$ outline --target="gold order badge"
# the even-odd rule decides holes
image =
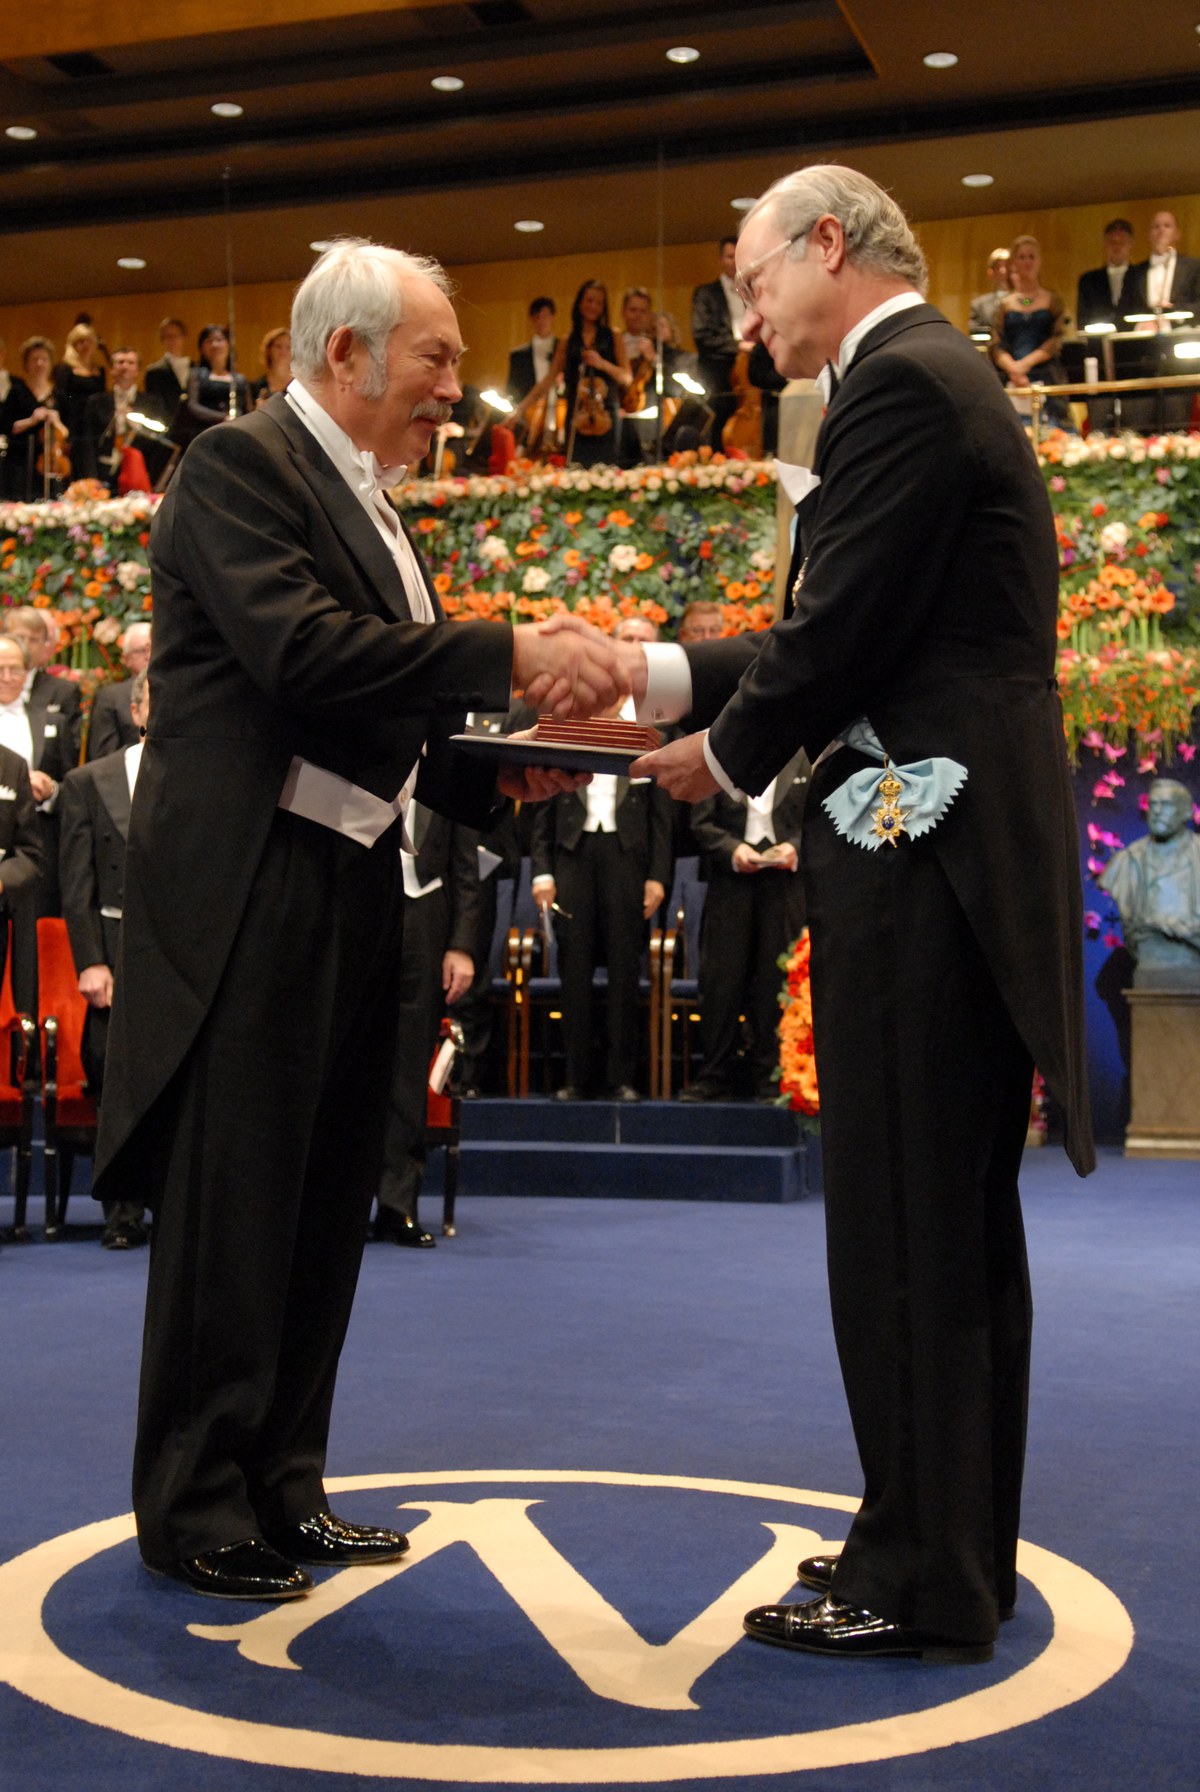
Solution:
[[[874,1721],[753,1737],[629,1747],[587,1748],[410,1743],[230,1718],[123,1686],[74,1661],[49,1635],[42,1619],[45,1600],[69,1573],[135,1534],[131,1514],[58,1536],[0,1567],[0,1677],[24,1694],[68,1716],[152,1743],[265,1766],[407,1781],[489,1784],[632,1785],[803,1772],[918,1754],[1011,1730],[1085,1698],[1120,1670],[1133,1643],[1132,1624],[1118,1598],[1092,1575],[1061,1557],[1027,1543],[1020,1545],[1018,1569],[1043,1595],[1053,1615],[1053,1633],[1040,1653],[1004,1679],[971,1692],[957,1674],[951,1699]],[[328,1482],[330,1491],[520,1488],[550,1489],[557,1485],[676,1490],[772,1502],[782,1507],[854,1512],[857,1499],[816,1491],[724,1480],[611,1471],[474,1471],[347,1477]],[[667,1647],[705,1666],[740,1640],[740,1612],[749,1604],[781,1595],[779,1553],[820,1543],[818,1533],[768,1522],[777,1545]],[[328,1611],[368,1594],[390,1571],[384,1568],[347,1570],[355,1591],[337,1596],[338,1575],[305,1600],[234,1626],[187,1625],[200,1638],[228,1632],[249,1659],[288,1668],[286,1638],[305,1624],[303,1608],[325,1595]],[[695,1709],[686,1695],[653,1701],[662,1709]],[[535,1497],[476,1502],[513,1509],[536,1503]],[[588,1585],[561,1559],[564,1585]],[[771,1591],[752,1587],[758,1571],[775,1576]],[[285,1639],[281,1650],[263,1638],[273,1623]],[[437,1503],[420,1498],[411,1504],[432,1511]]]

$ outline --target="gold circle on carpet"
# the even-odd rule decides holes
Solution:
[[[971,1692],[968,1669],[954,1681],[967,1689],[947,1701],[870,1721],[776,1735],[692,1743],[580,1749],[413,1743],[286,1727],[215,1715],[116,1684],[70,1658],[49,1636],[41,1620],[44,1602],[64,1575],[135,1535],[132,1514],[91,1524],[49,1540],[0,1567],[0,1677],[22,1693],[62,1714],[146,1742],[270,1767],[442,1783],[625,1785],[802,1772],[913,1755],[1006,1732],[1086,1698],[1121,1669],[1133,1644],[1133,1624],[1117,1597],[1092,1575],[1062,1557],[1025,1542],[1019,1548],[1018,1567],[1044,1598],[1053,1616],[1053,1635],[1039,1654],[1007,1678]],[[859,1502],[846,1496],[730,1480],[600,1471],[470,1471],[421,1474],[374,1474],[330,1480],[329,1492],[444,1486],[564,1484],[677,1489],[853,1513]]]

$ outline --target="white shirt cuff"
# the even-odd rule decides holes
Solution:
[[[735,786],[718,761],[710,746],[709,731],[705,730],[702,737],[704,758],[710,772],[724,791],[734,800],[739,802],[745,800],[744,793]]]
[[[638,722],[653,725],[678,721],[691,710],[693,699],[691,672],[685,649],[676,643],[646,643],[644,647],[647,669],[647,686],[645,695],[637,702],[636,715]]]

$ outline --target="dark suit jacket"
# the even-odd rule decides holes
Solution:
[[[33,743],[32,768],[44,771],[59,783],[78,762],[82,730],[82,714],[80,690],[74,682],[39,669],[34,676],[26,702]]]
[[[518,404],[536,384],[535,366],[532,346],[528,343],[510,352],[506,393]],[[551,352],[557,347],[557,337],[551,339]]]
[[[1127,312],[1141,308],[1133,302],[1137,291],[1136,269],[1132,266],[1126,268],[1117,302],[1113,302],[1107,267],[1102,266],[1085,272],[1080,278],[1077,291],[1076,326],[1082,331],[1087,324],[1095,322],[1111,322],[1121,327]]]
[[[169,422],[173,419],[180,400],[186,396],[186,384],[181,385],[169,359],[165,355],[145,368],[142,383],[147,393],[157,404],[163,420]]]
[[[43,867],[43,855],[27,765],[21,757],[6,747],[0,747],[0,900],[0,913],[6,913],[11,903],[37,883]]]
[[[1080,1169],[1092,1164],[1083,1032],[1081,899],[1077,835],[1055,676],[1058,564],[1053,522],[1042,478],[1021,428],[992,374],[968,341],[931,306],[921,304],[882,321],[864,339],[824,418],[814,457],[821,483],[801,509],[799,542],[788,584],[806,567],[795,613],[762,636],[691,646],[695,727],[713,721],[711,750],[740,789],[760,790],[799,745],[813,758],[864,714],[898,764],[946,754],[967,768],[969,778],[944,819],[926,836],[974,932],[1017,1029],[1065,1112],[1068,1150]],[[840,780],[836,755],[814,775],[814,801]],[[721,711],[740,666],[742,684]]]
[[[124,750],[120,750],[72,771],[63,784],[59,804],[60,825],[59,864],[62,904],[76,970],[80,973],[90,965],[105,963],[111,968],[116,964],[124,899],[126,847],[131,807]]]
[[[701,378],[709,393],[728,391],[730,374],[737,354],[738,344],[733,334],[728,303],[723,285],[719,279],[699,286],[694,290],[691,317],[692,333],[697,352]]]
[[[1172,285],[1168,300],[1171,305],[1183,309],[1193,309],[1200,317],[1200,259],[1177,253]],[[1150,263],[1149,258],[1131,267],[1128,282],[1129,298],[1125,307],[1128,312],[1146,312],[1149,308],[1149,285]]]
[[[671,804],[665,793],[654,783],[617,778],[616,831],[622,849],[639,860],[642,880],[655,880],[669,890],[671,881]],[[582,791],[571,791],[536,806],[531,851],[533,877],[555,875],[555,857],[558,852],[574,853],[582,839],[586,817],[586,802]]]
[[[110,390],[88,398],[85,414],[86,429],[95,452],[98,475],[116,488],[111,466],[113,447],[112,425],[115,413],[115,398]],[[151,432],[141,432],[130,443],[143,455],[150,478],[156,480],[170,457],[170,448],[164,438],[153,436]],[[139,391],[133,409],[169,424],[174,414],[174,404],[168,410],[149,392]]]
[[[447,894],[449,911],[449,932],[442,951],[459,950],[476,960],[482,901],[478,854],[479,833],[415,803],[409,820],[415,847],[415,868],[419,882],[424,886],[436,879],[442,879]]]
[[[742,876],[733,869],[733,853],[745,837],[746,802],[737,802],[721,790],[716,795],[691,805],[690,822],[692,835],[702,854],[702,868],[705,876]],[[772,820],[777,842],[789,841],[799,851],[803,816],[812,772],[807,757],[802,751],[793,757],[779,774],[772,811]]]
[[[140,731],[132,716],[131,707],[132,679],[123,680],[100,687],[93,701],[88,728],[86,754],[87,761],[97,760],[126,746],[135,744],[140,737]]]
[[[122,941],[96,1166],[100,1179],[183,1060],[214,998],[260,863],[292,758],[299,756],[391,802],[422,754],[417,795],[428,804],[474,825],[486,825],[494,804],[494,770],[465,759],[446,745],[468,709],[503,709],[511,692],[511,631],[488,621],[437,628],[414,623],[394,559],[359,501],[287,401],[278,395],[260,410],[205,432],[191,445],[155,518],[150,546],[155,589],[155,703],[130,826]]]

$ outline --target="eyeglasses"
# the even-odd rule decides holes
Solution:
[[[744,269],[736,273],[733,280],[734,290],[745,305],[750,308],[755,308],[756,297],[753,285],[753,279],[765,265],[777,255],[790,248],[797,242],[802,240],[809,233],[801,232],[785,239],[773,248],[754,260]]]

